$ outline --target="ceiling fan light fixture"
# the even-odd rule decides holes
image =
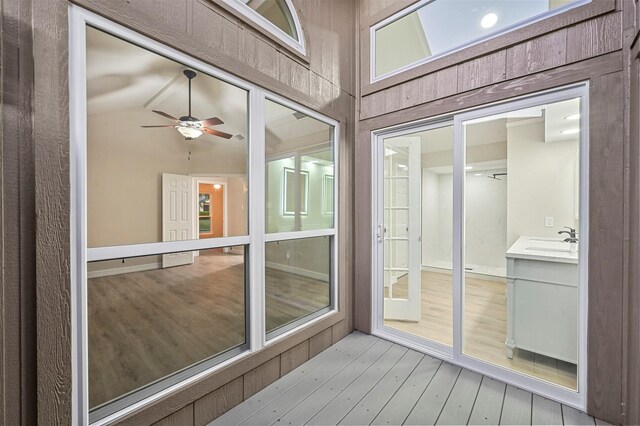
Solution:
[[[203,132],[195,128],[189,127],[185,127],[181,126],[176,129],[187,139],[194,139],[200,136]]]

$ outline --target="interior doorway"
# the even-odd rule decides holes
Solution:
[[[223,218],[225,186],[219,183],[198,182],[198,239],[220,237],[224,236],[223,233],[224,222]]]

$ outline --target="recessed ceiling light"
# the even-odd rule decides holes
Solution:
[[[494,13],[488,13],[482,18],[481,22],[481,26],[486,29],[493,27],[497,22],[498,18],[496,14]]]
[[[399,164],[398,167],[399,168],[404,169],[408,169],[408,166],[403,164]]]
[[[219,190],[221,188],[221,184],[214,184],[213,186],[215,190]]]
[[[580,114],[579,113],[577,114],[572,114],[564,118],[567,120],[576,120],[580,118]]]
[[[482,174],[480,173],[475,173],[474,176],[482,176]]]
[[[563,134],[567,135],[579,133],[580,129],[576,128],[572,129],[568,129],[561,132]]]
[[[466,170],[470,170],[474,168],[471,166],[466,166],[465,168]]]

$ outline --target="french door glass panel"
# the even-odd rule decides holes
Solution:
[[[579,198],[580,98],[575,98],[463,122],[466,157],[465,169],[464,274],[463,354],[573,390],[577,390],[578,338],[579,253],[577,247],[580,236],[579,221]]]
[[[588,164],[581,149],[587,142],[582,134],[587,121],[583,104],[584,88],[574,88],[453,115],[454,125],[438,127],[434,124],[376,138],[376,176],[377,248],[375,252],[378,293],[383,308],[378,314],[384,326],[382,330],[442,354],[464,365],[573,404],[583,404],[584,358],[585,315],[583,309],[586,286],[587,217],[586,200],[580,200],[586,189],[584,165]],[[452,347],[448,353],[442,345]]]
[[[451,347],[453,338],[452,319],[452,224],[451,220],[453,189],[453,126],[447,126],[389,138],[383,140],[381,165],[383,193],[383,222],[381,226],[383,253],[384,306],[384,322],[386,326],[422,337]]]

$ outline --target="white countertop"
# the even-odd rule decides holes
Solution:
[[[571,251],[571,244],[563,241],[563,238],[551,238],[539,237],[521,236],[508,250],[506,254],[506,258],[516,258],[545,261],[578,264],[578,254],[577,250]]]

